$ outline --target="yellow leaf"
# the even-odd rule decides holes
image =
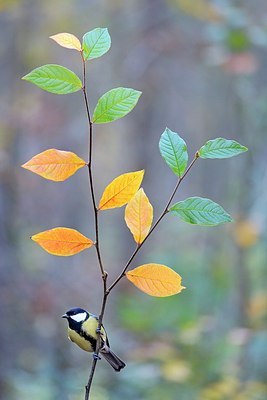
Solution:
[[[31,237],[32,240],[36,242],[45,250],[49,253],[54,255],[61,256],[70,256],[78,253],[90,247],[95,244],[92,240],[86,237],[76,230],[68,228],[62,227],[58,227],[53,229],[41,232]]]
[[[121,175],[113,180],[105,189],[99,203],[99,209],[103,210],[108,209],[120,207],[128,203],[138,190],[141,184],[144,174],[144,170],[132,172]]]
[[[250,300],[250,302],[248,306],[248,312],[250,317],[255,319],[259,318],[263,318],[267,316],[267,294],[264,292],[259,292],[254,295]]]
[[[162,365],[162,374],[163,376],[167,381],[183,383],[189,379],[192,373],[192,369],[190,364],[188,362],[178,359],[172,359],[168,358],[165,363],[165,364]]]
[[[247,248],[254,245],[257,241],[259,236],[259,230],[255,223],[251,221],[247,220],[243,220],[236,223],[235,226],[234,234],[234,238],[237,244],[242,248]]]
[[[165,297],[173,295],[178,293],[182,291],[185,287],[181,286],[182,277],[169,267],[160,264],[156,264],[146,264],[138,267],[133,270],[126,272],[126,275],[129,280],[142,291],[152,296],[161,297]]]
[[[67,151],[63,151],[55,149],[50,149],[38,154],[22,165],[22,167],[31,171],[43,177],[43,178],[55,181],[63,181],[71,176],[79,169],[85,166],[86,162],[74,153]]]
[[[67,33],[60,33],[49,37],[52,39],[61,46],[65,48],[72,49],[74,49],[80,51],[82,50],[81,42],[80,41],[75,35]]]
[[[222,16],[217,7],[213,4],[212,4],[207,0],[171,0],[178,5],[184,13],[201,20],[210,21],[216,22],[222,20]]]
[[[153,218],[153,208],[150,202],[143,189],[141,188],[129,202],[125,209],[125,220],[128,227],[133,235],[136,242],[138,244],[142,243],[145,238],[148,234],[152,224]]]

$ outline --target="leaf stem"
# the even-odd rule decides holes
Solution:
[[[197,152],[194,157],[194,158],[184,173],[178,180],[172,193],[164,209],[157,220],[152,227],[148,234],[143,241],[138,245],[125,265],[122,271],[112,284],[110,286],[108,289],[109,293],[116,286],[123,277],[125,274],[129,266],[133,260],[140,249],[164,217],[168,212],[169,207],[179,187],[183,180],[189,172],[198,158],[199,158],[199,156],[198,152]]]

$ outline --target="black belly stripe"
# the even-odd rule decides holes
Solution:
[[[91,336],[81,329],[80,332],[78,332],[80,336],[84,338],[85,340],[89,341],[93,349],[94,352],[96,348],[96,341],[97,343],[96,339]]]

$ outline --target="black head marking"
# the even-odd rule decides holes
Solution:
[[[89,313],[85,310],[81,308],[73,308],[69,310],[62,316],[62,318],[66,318],[68,320],[69,326],[72,329],[78,332],[80,332],[81,328],[83,322],[89,318]]]
[[[73,308],[67,311],[66,314],[68,317],[79,314],[84,313],[88,314],[89,313],[85,310],[81,308],[80,308],[76,307],[78,308]]]

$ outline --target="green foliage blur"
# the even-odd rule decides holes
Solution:
[[[28,239],[35,233],[57,226],[73,227],[90,236],[93,221],[86,171],[81,171],[64,183],[52,183],[21,169],[20,165],[34,155],[49,148],[73,151],[86,158],[87,126],[81,93],[60,97],[44,92],[19,79],[34,68],[47,63],[61,64],[80,75],[81,67],[76,53],[58,47],[48,37],[59,32],[69,32],[79,37],[95,27],[108,27],[113,41],[110,52],[98,60],[92,60],[88,69],[89,101],[94,106],[103,93],[117,86],[133,87],[144,92],[136,109],[121,121],[95,128],[94,157],[96,188],[98,199],[105,185],[121,173],[146,168],[144,188],[153,205],[156,217],[162,211],[176,181],[159,154],[158,141],[166,126],[178,133],[187,143],[191,157],[209,138],[222,137],[236,140],[249,148],[249,152],[230,160],[200,160],[183,183],[176,197],[178,202],[190,196],[208,197],[220,204],[234,217],[235,222],[223,226],[206,228],[189,226],[168,215],[141,251],[132,268],[149,261],[169,265],[180,274],[187,289],[177,296],[161,299],[145,296],[124,279],[110,298],[105,323],[114,351],[127,362],[127,368],[117,375],[103,361],[98,364],[93,391],[93,400],[163,400],[267,400],[267,324],[266,263],[267,141],[267,55],[267,1],[201,0],[90,0],[49,0],[45,2],[30,0],[0,0],[1,61],[0,160],[1,173],[0,210],[0,245],[1,257],[0,280],[1,319],[0,398],[7,400],[82,400],[92,357],[68,342],[65,323],[59,317],[69,308],[79,306],[98,314],[102,292],[101,281],[94,253],[89,250],[73,257],[54,257],[44,252]],[[114,210],[101,215],[101,236],[105,267],[112,281],[119,273],[135,246],[123,219],[123,210]]]

